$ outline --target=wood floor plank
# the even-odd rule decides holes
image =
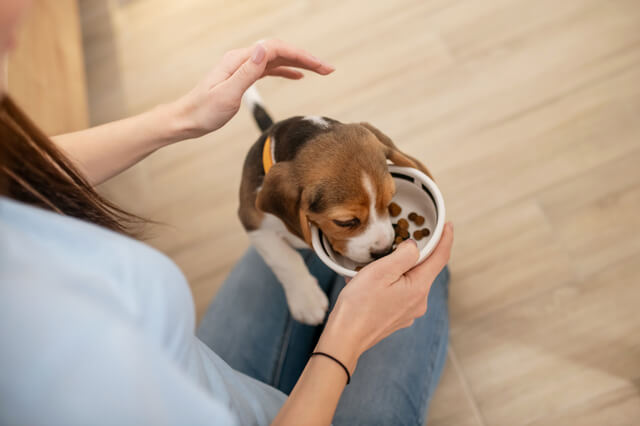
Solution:
[[[629,112],[631,107],[640,101],[640,88],[635,82],[638,76],[638,64],[596,84],[532,113],[532,117],[522,117],[520,123],[528,123],[533,126],[544,125],[542,128],[531,127],[532,133],[522,132],[525,127],[505,138],[509,143],[500,147],[480,145],[468,150],[469,156],[460,154],[460,158],[470,158],[461,161],[455,166],[436,175],[444,188],[449,210],[457,220],[466,220],[523,197],[532,195],[558,182],[631,152],[637,148],[640,125]],[[612,143],[607,129],[616,128],[616,143]],[[557,116],[542,122],[543,117]],[[507,125],[513,131],[518,129],[514,126]]]
[[[428,413],[427,424],[430,426],[484,426],[481,421],[476,416],[468,395],[465,390],[460,373],[451,362],[449,357],[448,359],[439,384],[432,399]]]
[[[568,253],[580,276],[587,276],[635,253],[640,253],[640,218],[638,214],[640,207],[640,169],[637,165],[640,160],[640,148],[633,153],[577,176],[543,192],[539,196],[541,203],[556,236]]]
[[[557,234],[563,242],[582,275],[588,275],[633,254],[640,254],[640,217],[638,213],[640,209],[640,185],[630,190],[610,194],[585,207],[565,216],[558,217],[552,223]]]
[[[18,37],[17,48],[9,54],[6,66],[7,89],[10,95],[47,134],[54,135],[84,128],[88,125],[87,95],[85,85],[85,74],[81,41],[82,36],[78,14],[78,4],[76,0],[42,0],[35,3],[26,16]]]
[[[475,220],[456,224],[456,242],[451,263],[453,278],[450,289],[450,308],[453,330],[464,329],[479,317],[541,292],[572,282],[574,277],[569,258],[556,238],[539,205],[532,199],[499,209],[501,210],[479,217]]]
[[[624,386],[635,386],[640,375],[640,334],[636,333],[640,326],[640,318],[637,314],[637,301],[640,296],[640,272],[636,255],[589,278],[554,289],[496,312],[452,334],[452,345],[459,357],[464,373],[477,400],[481,411],[488,424],[495,425],[525,424],[542,417],[556,415],[577,404]]]
[[[640,393],[637,387],[626,386],[617,390],[601,395],[578,406],[556,415],[540,419],[530,424],[530,426],[562,426],[571,424],[583,426],[599,426],[603,425],[612,426],[632,426],[637,425],[640,418]]]

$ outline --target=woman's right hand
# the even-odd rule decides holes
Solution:
[[[334,68],[304,50],[276,39],[258,42],[252,47],[237,49],[227,52],[207,76],[189,92],[173,104],[179,121],[186,132],[181,135],[181,139],[201,136],[220,128],[236,114],[240,106],[242,95],[255,82],[265,76],[276,76],[294,80],[302,79],[304,75],[298,70],[307,69],[323,76],[332,73]]]
[[[353,372],[359,357],[362,353],[397,330],[411,326],[415,320],[426,313],[429,291],[434,280],[449,260],[453,239],[453,225],[447,222],[438,245],[426,261],[414,267],[420,254],[414,241],[408,240],[401,244],[393,253],[366,266],[343,289],[329,318],[316,350],[326,352],[340,359]]]

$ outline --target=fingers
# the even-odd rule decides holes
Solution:
[[[270,67],[274,67],[285,66],[306,69],[324,75],[331,73],[335,70],[332,66],[315,57],[305,50],[297,48],[279,40],[272,39],[264,42],[264,45],[268,52],[268,61]]]
[[[220,63],[217,68],[221,71],[225,78],[233,74],[250,56],[253,51],[254,46],[250,46],[252,47],[235,49],[227,52],[224,54]]]
[[[416,244],[412,239],[408,239],[399,245],[395,251],[388,255],[367,265],[360,273],[370,275],[372,279],[377,279],[389,284],[394,282],[407,271],[415,265],[419,257],[419,251]]]
[[[453,226],[451,222],[448,222],[444,228],[442,236],[438,244],[430,256],[423,262],[414,268],[406,274],[407,278],[412,282],[421,283],[427,282],[431,283],[445,266],[448,262],[450,257],[453,240]]]
[[[264,75],[277,75],[292,79],[299,79],[304,75],[291,67],[307,69],[324,75],[334,71],[332,67],[309,54],[304,50],[295,48],[278,40],[268,40],[270,41],[257,43],[250,52],[242,50],[234,51],[225,56],[224,64],[222,68],[225,73],[231,70],[241,58],[245,58],[223,84],[229,91],[232,99],[239,99],[246,90],[256,81]]]
[[[274,68],[270,69],[269,70],[269,66],[263,75],[264,76],[268,75],[271,76],[277,76],[297,80],[303,78],[304,74],[301,72],[291,68],[283,66]]]
[[[207,86],[212,87],[224,81],[237,71],[240,66],[249,58],[253,50],[253,45],[252,47],[236,49],[226,52],[221,59],[220,63],[215,67],[207,77]]]
[[[256,81],[260,78],[265,70],[267,62],[266,58],[267,52],[265,48],[261,43],[257,43],[252,50],[251,54],[223,84],[228,91],[229,95],[232,99],[240,99],[243,93]]]
[[[285,67],[301,68],[313,71],[323,75],[331,73],[335,68],[315,57],[305,50],[293,47],[279,40],[275,39],[257,43],[265,47],[267,51],[267,70],[264,75],[271,75],[284,76],[290,79],[289,75],[282,75],[276,70]],[[218,67],[216,75],[220,80],[224,80],[237,71],[242,64],[250,57],[253,51],[253,47],[232,50],[224,54],[221,62]]]

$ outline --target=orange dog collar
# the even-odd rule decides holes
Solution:
[[[262,158],[264,171],[265,175],[266,175],[274,163],[273,156],[271,140],[271,136],[268,136],[264,144],[263,149],[263,153]]]

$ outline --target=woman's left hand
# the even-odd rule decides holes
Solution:
[[[176,102],[182,125],[185,130],[185,138],[198,137],[218,129],[229,121],[239,109],[243,93],[256,81],[265,76],[278,76],[294,80],[301,79],[304,75],[295,68],[310,70],[322,75],[326,75],[334,71],[333,67],[316,58],[309,53],[279,40],[272,39],[256,43],[253,47],[232,50],[226,53],[219,64],[192,90]]]

